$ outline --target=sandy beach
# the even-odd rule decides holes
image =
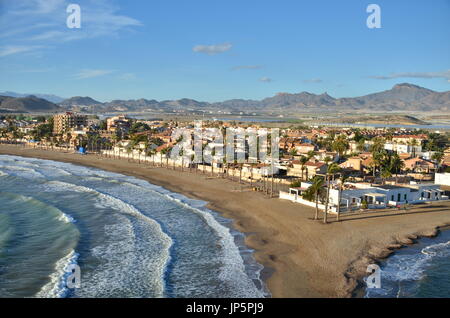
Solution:
[[[359,213],[341,217],[341,222],[335,222],[335,216],[330,216],[331,223],[325,225],[318,221],[313,220],[315,209],[276,198],[269,198],[261,193],[252,191],[247,187],[241,188],[240,184],[229,180],[214,178],[198,173],[154,167],[149,164],[141,164],[121,159],[101,158],[96,155],[82,155],[21,147],[9,145],[0,145],[0,154],[7,154],[62,161],[87,166],[138,177],[189,197],[209,202],[208,207],[234,220],[234,225],[237,230],[246,233],[246,244],[256,250],[255,259],[266,267],[266,282],[273,297],[346,297],[355,296],[355,289],[359,286],[368,264],[387,256],[397,248],[411,243],[419,237],[436,235],[439,228],[450,225],[450,202],[437,202],[399,211],[395,210]]]

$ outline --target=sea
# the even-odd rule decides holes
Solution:
[[[232,228],[232,221],[205,207],[206,202],[191,199],[134,177],[66,163],[14,156],[0,155],[0,297],[36,297],[40,298],[91,297],[130,297],[134,298],[151,297],[244,297],[257,298],[271,296],[261,277],[263,266],[254,261],[253,250],[245,246],[243,234]]]
[[[437,237],[431,238],[421,238],[414,244],[400,249],[380,263],[380,288],[374,288],[366,289],[364,297],[373,298],[450,298],[450,230],[443,230]]]

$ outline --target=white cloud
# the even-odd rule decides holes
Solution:
[[[259,81],[268,83],[273,81],[272,80],[272,79],[268,77],[261,77],[259,80]]]
[[[0,48],[0,57],[3,57],[20,53],[32,51],[43,47],[41,46],[34,46],[16,45],[12,45],[8,46],[5,46]]]
[[[312,78],[314,79],[308,79],[302,81],[305,83],[322,83],[323,81],[322,79],[316,78]]]
[[[240,66],[236,66],[231,69],[233,70],[249,70],[260,69],[263,67],[260,65],[238,65]]]
[[[389,75],[385,76],[369,76],[370,78],[383,80],[401,78],[443,78],[449,81],[450,79],[450,70],[446,70],[448,71],[436,72],[407,72],[393,73]]]
[[[121,74],[116,78],[127,81],[129,80],[133,80],[137,79],[137,76],[133,73],[125,73]]]
[[[45,40],[54,39],[54,38],[63,37],[64,33],[65,32],[57,31],[47,31],[33,36],[29,39],[35,41]]]
[[[223,44],[207,45],[197,45],[193,47],[193,51],[196,52],[200,53],[204,53],[208,55],[214,55],[220,53],[226,52],[232,48],[232,44],[230,43],[221,43]]]
[[[66,20],[68,16],[66,8],[73,1],[65,0],[30,0],[26,1],[6,0],[0,0],[2,7],[0,11],[0,37],[6,42],[19,47],[27,47],[38,43],[43,46],[54,45],[60,45],[65,42],[102,37],[118,37],[123,31],[132,31],[136,27],[144,25],[139,21],[131,17],[119,14],[120,8],[108,1],[104,0],[81,0],[77,1],[81,8],[81,29],[70,29],[66,27]]]
[[[94,69],[84,69],[82,70],[76,74],[74,76],[75,79],[85,79],[97,77],[106,75],[111,73],[115,71],[111,70],[108,70]]]

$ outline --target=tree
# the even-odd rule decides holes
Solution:
[[[327,222],[327,218],[329,201],[330,185],[331,177],[332,175],[334,179],[334,175],[338,173],[341,169],[339,165],[335,163],[332,163],[332,164],[328,166],[326,175],[327,189],[326,200],[325,204],[324,217],[323,221],[325,225]]]
[[[373,167],[373,177],[375,178],[377,167],[379,167],[380,166],[382,161],[385,154],[384,146],[385,142],[383,138],[379,137],[376,137],[372,139],[373,142],[370,148],[370,152],[372,153]]]
[[[314,219],[317,220],[318,218],[319,212],[318,203],[320,194],[324,192],[323,191],[324,179],[318,176],[314,176],[312,184],[308,190],[306,191],[307,193],[309,189],[310,190],[313,195],[314,193],[314,197],[316,206],[316,210]]]
[[[293,148],[289,151],[289,153],[291,156],[292,157],[296,156],[297,154],[297,149]]]
[[[346,181],[348,180],[349,176],[342,173],[339,179],[339,186],[337,210],[337,221],[341,220],[340,219],[340,213],[341,201],[343,189],[343,187]]]
[[[340,158],[342,156],[347,149],[348,149],[349,145],[348,141],[345,135],[339,135],[332,143],[331,148],[332,150],[337,152]]]
[[[440,151],[438,152],[433,153],[432,157],[430,158],[433,160],[434,160],[437,166],[437,170],[439,173],[440,167],[440,165],[442,160],[444,156],[444,153]]]
[[[129,130],[129,134],[134,134],[140,132],[142,132],[150,130],[150,128],[147,124],[140,122],[134,122]]]
[[[359,152],[363,152],[365,149],[365,139],[363,138],[359,140],[358,139],[356,148]]]
[[[397,182],[397,176],[398,174],[404,166],[404,162],[401,159],[397,153],[392,153],[389,157],[389,162],[388,164],[390,173],[395,173],[396,177],[396,184]]]
[[[416,148],[419,144],[417,140],[416,139],[412,139],[407,143],[410,147],[411,145],[412,151],[412,156],[415,157],[416,155]]]
[[[381,173],[382,181],[383,179],[382,183],[385,184],[386,179],[390,178],[392,175],[391,171],[387,168],[384,168]]]
[[[305,165],[308,161],[308,158],[302,155],[299,160],[301,165],[301,178],[303,182],[304,179],[304,175]]]

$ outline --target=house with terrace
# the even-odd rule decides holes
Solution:
[[[441,190],[439,185],[433,184],[388,185],[374,185],[367,183],[356,183],[346,182],[341,188],[338,182],[333,182],[330,187],[329,196],[329,210],[332,214],[336,212],[338,204],[340,204],[340,211],[345,212],[359,209],[366,206],[369,209],[376,209],[401,206],[407,204],[414,204],[433,201],[444,200],[448,200],[448,197],[444,195],[444,191]],[[290,188],[288,192],[280,191],[280,199],[284,199],[310,206],[315,206],[315,203],[306,200],[302,197],[304,193],[312,184],[302,182],[300,187]],[[325,209],[323,197],[319,204],[319,209]]]

